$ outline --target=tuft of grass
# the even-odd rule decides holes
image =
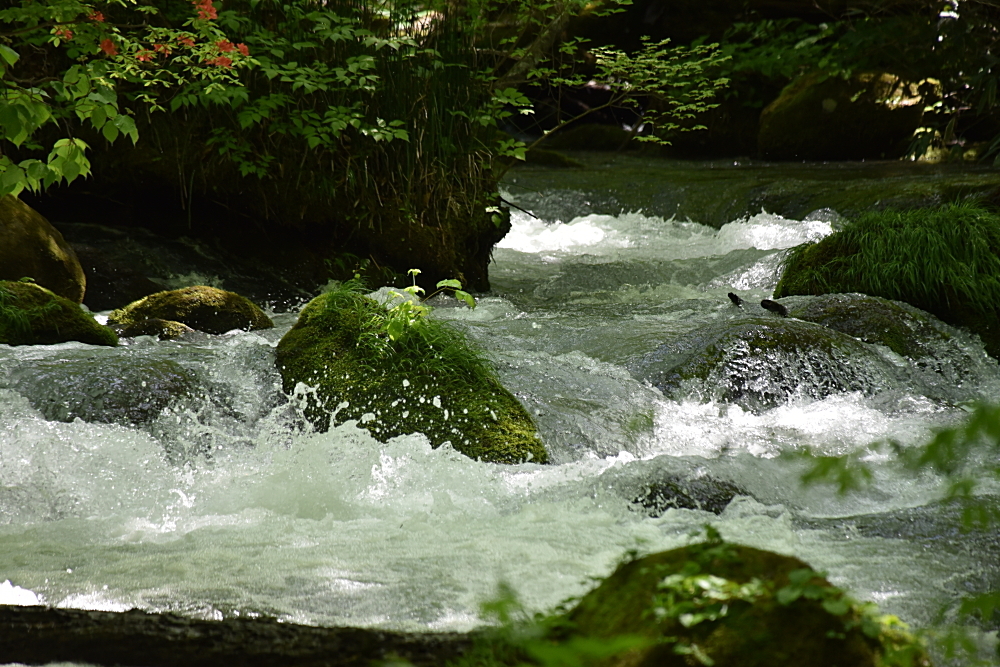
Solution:
[[[775,291],[775,299],[796,294],[815,295],[830,293],[857,292],[905,302],[934,314],[949,323],[967,326],[982,336],[988,352],[996,357],[1000,349],[1000,215],[979,205],[968,203],[957,203],[930,209],[872,211],[849,223],[840,231],[818,242],[793,248],[785,259],[782,276]]]
[[[7,331],[7,338],[14,340],[25,340],[31,337],[32,330],[30,320],[26,312],[20,306],[15,304],[18,296],[0,284],[0,328]]]

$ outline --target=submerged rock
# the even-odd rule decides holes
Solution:
[[[156,293],[134,302],[123,308],[112,312],[108,319],[108,324],[130,327],[143,320],[156,319],[178,322],[197,330],[213,334],[222,334],[235,329],[254,330],[274,327],[273,323],[259,307],[240,295],[212,287],[202,285]]]
[[[76,303],[82,302],[86,287],[86,278],[74,250],[57,230],[40,214],[12,194],[0,198],[0,279],[15,281],[27,277],[58,295]]]
[[[883,664],[882,656],[891,651],[908,651],[914,667],[930,665],[921,645],[903,627],[888,624],[860,608],[800,559],[738,545],[710,542],[650,555],[624,564],[587,595],[567,614],[568,627],[558,639],[578,636],[610,643],[615,637],[632,636],[637,646],[590,664],[606,667],[683,667],[700,664],[712,664],[721,667],[874,667]]]
[[[128,321],[123,324],[113,323],[112,327],[120,337],[129,338],[141,336],[156,336],[162,340],[173,340],[194,332],[195,330],[181,322],[156,318],[147,318]]]
[[[354,419],[382,442],[401,434],[423,432],[435,448],[447,443],[469,457],[493,462],[514,463],[528,460],[545,463],[549,457],[538,437],[536,426],[522,405],[507,391],[457,332],[448,330],[439,322],[425,321],[420,324],[432,328],[434,348],[418,335],[406,335],[393,342],[378,328],[388,311],[374,299],[343,289],[316,297],[303,309],[297,322],[276,346],[276,362],[286,392],[305,391],[306,416],[320,429]]]
[[[633,499],[633,503],[639,506],[651,517],[659,517],[670,509],[695,509],[720,514],[737,495],[748,495],[746,491],[727,481],[705,477],[689,477],[667,473],[646,484],[642,492]]]
[[[836,393],[856,391],[872,395],[897,383],[899,372],[876,352],[850,336],[813,323],[774,317],[752,317],[708,324],[664,344],[632,365],[630,370],[637,379],[649,382],[668,395],[698,394],[704,399],[738,404],[745,409],[756,411],[772,408],[798,396],[820,399]]]
[[[22,282],[0,281],[0,343],[12,345],[44,345],[75,341],[95,345],[116,346],[119,341],[114,331],[100,324],[76,303],[32,282]]]
[[[189,395],[195,386],[195,376],[175,362],[168,360],[152,360],[120,357],[115,359],[99,358],[74,358],[36,362],[10,370],[9,385],[26,398],[47,420],[69,422],[77,418],[89,422],[131,424],[149,422],[174,400]]]

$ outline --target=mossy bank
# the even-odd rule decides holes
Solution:
[[[119,341],[114,331],[100,324],[76,303],[32,282],[24,281],[0,281],[0,343],[12,345],[43,345],[74,341],[95,345],[116,346]]]
[[[969,204],[954,204],[937,208],[902,211],[888,210],[868,213],[849,223],[840,231],[817,242],[793,249],[786,260],[781,278],[775,290],[775,297],[856,292],[904,302],[933,314],[948,324],[966,327],[981,337],[987,352],[994,357],[1000,356],[1000,215],[984,208]]]
[[[303,309],[297,322],[277,345],[276,360],[286,392],[303,392],[307,418],[320,430],[353,419],[383,442],[397,435],[419,432],[427,436],[435,448],[447,443],[467,456],[485,461],[511,463],[524,461],[547,462],[548,457],[530,416],[513,395],[502,386],[488,364],[470,347],[461,334],[436,321],[421,317],[418,326],[411,326],[393,340],[387,333],[388,312],[383,305],[348,286],[316,297]]]

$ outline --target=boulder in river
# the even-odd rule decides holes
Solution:
[[[8,381],[11,387],[24,396],[47,420],[69,422],[77,418],[89,422],[131,424],[149,422],[174,400],[190,394],[195,386],[194,374],[168,359],[112,358],[73,356],[69,358],[49,361],[36,361],[9,369]]]
[[[456,450],[472,458],[509,464],[528,460],[543,463],[549,458],[530,416],[517,399],[501,385],[494,372],[457,332],[422,315],[418,327],[409,327],[393,341],[385,331],[388,311],[381,303],[345,286],[317,297],[304,307],[296,323],[277,345],[276,360],[285,391],[291,393],[306,387],[306,415],[320,430],[353,419],[383,442],[397,435],[419,432],[427,436],[434,448],[449,442]]]
[[[11,345],[43,345],[74,341],[95,345],[116,346],[119,340],[114,331],[100,324],[77,303],[62,297],[39,285],[26,281],[0,281],[0,343]]]
[[[870,396],[893,385],[899,372],[875,351],[849,335],[813,323],[777,317],[750,317],[710,323],[665,343],[633,364],[630,370],[637,379],[648,381],[668,395],[697,393],[705,399],[738,404],[745,409],[756,411],[770,409],[798,396],[820,399],[841,392],[861,392]]]
[[[259,307],[240,295],[209,286],[202,285],[161,292],[145,297],[111,313],[107,324],[127,327],[134,326],[140,321],[152,318],[182,323],[196,330],[212,334],[222,334],[232,330],[254,330],[274,327],[273,322]]]
[[[19,280],[26,277],[62,297],[78,303],[83,301],[86,285],[84,272],[73,249],[58,231],[40,214],[12,194],[0,198],[0,280]]]
[[[730,667],[877,667],[888,653],[909,656],[914,667],[930,665],[922,646],[896,619],[877,616],[870,608],[858,604],[797,558],[715,540],[647,556],[626,563],[585,596],[567,616],[568,625],[563,635],[611,643],[615,638],[632,637],[636,646],[590,664],[602,667],[688,667],[701,664]]]

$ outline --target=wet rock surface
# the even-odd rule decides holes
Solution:
[[[739,318],[708,324],[671,340],[632,364],[630,370],[637,379],[649,382],[669,396],[699,395],[703,400],[716,400],[739,405],[747,410],[758,411],[769,409],[796,397],[819,399],[837,393],[857,391],[870,396],[889,387],[899,375],[898,370],[872,350],[852,337],[816,324],[773,316]]]

